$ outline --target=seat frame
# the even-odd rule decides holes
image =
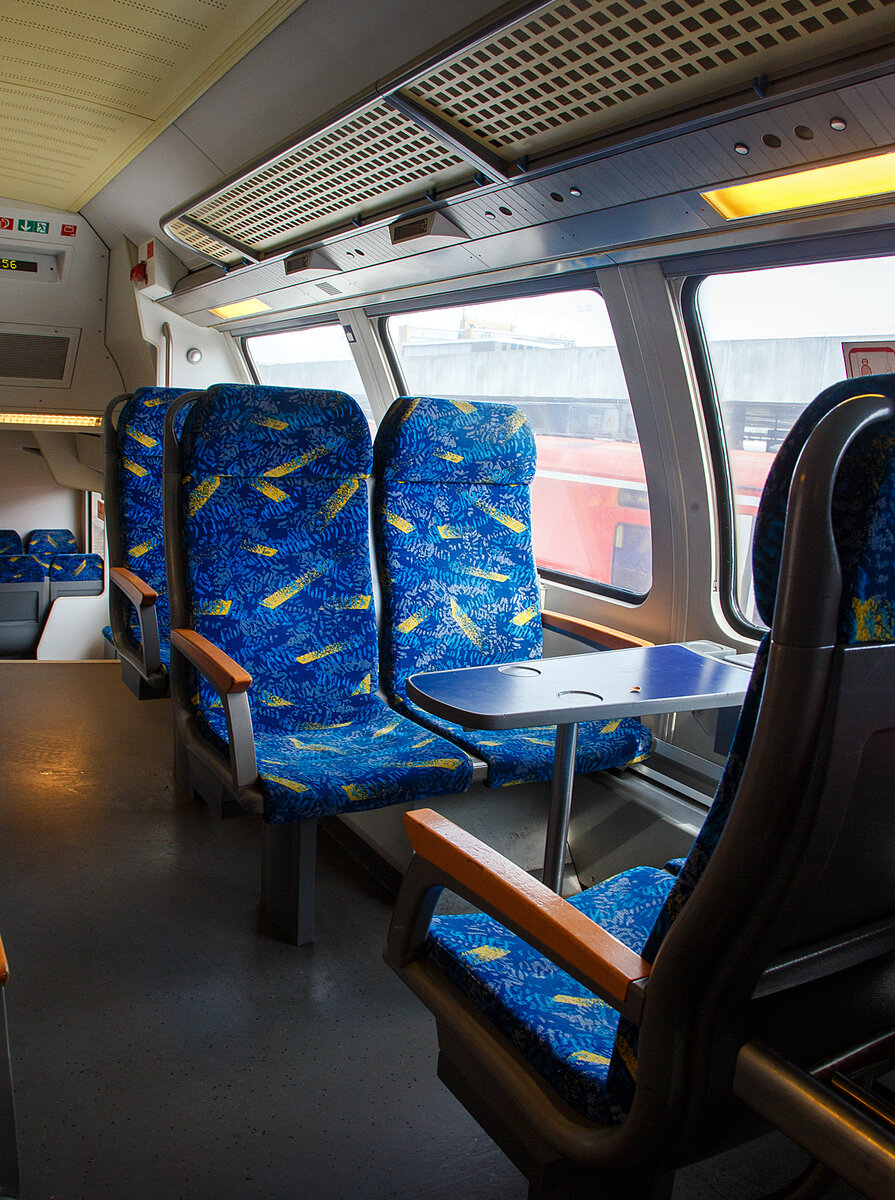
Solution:
[[[413,836],[415,853],[396,906],[385,958],[434,1013],[439,1030],[439,1075],[530,1180],[532,1197],[593,1196],[661,1200],[670,1195],[674,1169],[754,1135],[762,1129],[733,1096],[738,1051],[755,1037],[803,1069],[891,1026],[890,998],[895,981],[895,914],[873,920],[841,881],[855,865],[847,824],[857,804],[868,810],[874,830],[886,828],[887,798],[870,795],[861,754],[876,731],[895,728],[895,691],[882,687],[895,677],[895,645],[836,645],[841,577],[830,515],[833,482],[845,449],[864,428],[895,416],[895,398],[859,394],[830,410],[810,436],[793,477],[767,671],[755,732],[726,828],[698,883],[665,938],[644,982],[633,973],[615,994],[557,950],[556,938],[531,936],[545,899],[536,885],[507,900],[494,883],[511,865],[493,870],[448,830],[447,849],[440,849],[427,832]],[[426,930],[442,887],[459,893],[545,954],[640,1026],[637,1084],[628,1116],[617,1125],[593,1125],[571,1109],[424,954]],[[829,906],[840,905],[845,925],[830,934]],[[889,845],[871,849],[885,856]]]

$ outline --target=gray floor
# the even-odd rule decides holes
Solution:
[[[174,795],[170,773],[170,708],[166,701],[139,704],[121,684],[116,664],[61,664],[0,662],[0,738],[4,781],[0,804],[0,927],[12,970],[7,992],[18,1108],[24,1200],[305,1200],[524,1200],[526,1183],[435,1078],[435,1038],[431,1018],[380,961],[389,917],[389,898],[328,839],[321,839],[318,891],[318,942],[312,950],[296,950],[272,938],[258,919],[260,832],[257,818],[220,823],[205,810]],[[679,1174],[674,1200],[749,1199],[795,1175],[803,1155],[776,1135]],[[845,1200],[858,1194],[841,1184],[830,1195]]]

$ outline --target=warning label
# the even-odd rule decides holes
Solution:
[[[61,236],[70,237],[76,236],[77,230],[77,226],[73,224],[62,224],[61,229]]]

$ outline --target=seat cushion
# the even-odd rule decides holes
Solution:
[[[495,1024],[555,1090],[580,1114],[602,1124],[618,1122],[626,1109],[611,1093],[608,1074],[619,1018],[617,1012],[572,977],[485,914],[438,916],[432,922],[425,952],[466,996]],[[641,952],[654,922],[674,882],[674,877],[660,868],[636,867],[582,892],[568,901],[637,953]]]
[[[500,787],[550,779],[552,775],[556,735],[556,727],[530,727],[508,730],[490,730],[468,729],[429,713],[405,699],[400,706],[413,720],[444,735],[488,764],[487,786]],[[576,758],[576,773],[583,774],[643,761],[649,757],[652,744],[652,732],[637,719],[628,717],[594,722],[584,722],[579,725]]]
[[[285,823],[311,817],[363,810],[465,791],[472,782],[472,762],[459,748],[392,711],[378,696],[368,696],[352,718],[332,724],[305,722],[289,734],[259,733],[255,739],[259,784],[265,798],[265,819],[271,823]],[[206,714],[208,730],[221,748],[226,747],[226,725],[220,700]]]

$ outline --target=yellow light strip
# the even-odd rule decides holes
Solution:
[[[806,170],[701,193],[702,197],[726,220],[731,220],[883,194],[895,191],[895,153],[889,153],[838,164]]]
[[[271,310],[269,305],[257,298],[254,298],[208,310],[213,314],[225,319],[247,316]]]
[[[95,416],[37,413],[0,413],[0,424],[34,426],[61,426],[95,428],[101,427],[103,420],[102,416]]]

